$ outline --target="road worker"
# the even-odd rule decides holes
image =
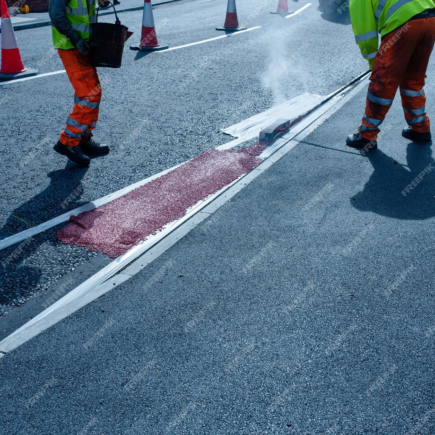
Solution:
[[[427,66],[435,43],[435,0],[350,0],[349,9],[354,32],[363,57],[367,59],[372,73],[367,98],[365,115],[359,128],[359,133],[347,137],[347,146],[364,149],[376,148],[379,129],[392,104],[399,86],[405,118],[409,126],[402,131],[402,136],[416,142],[431,142],[430,121],[426,113],[424,88]],[[381,43],[378,49],[378,34],[381,34]]]
[[[52,30],[54,46],[58,52],[70,81],[75,91],[74,107],[66,122],[66,128],[62,131],[59,141],[54,147],[55,151],[66,156],[72,161],[82,166],[87,166],[91,163],[89,158],[109,154],[109,146],[97,144],[92,138],[99,114],[99,109],[102,92],[100,81],[96,70],[91,63],[91,48],[89,43],[90,35],[90,25],[96,21],[96,15],[95,0],[49,0],[49,13],[53,25]]]

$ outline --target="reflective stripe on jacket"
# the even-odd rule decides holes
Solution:
[[[65,7],[65,15],[74,30],[80,38],[86,41],[90,40],[90,25],[96,21],[96,13],[95,0],[70,0]],[[53,26],[52,31],[54,47],[57,49],[63,49],[67,50],[76,48],[72,41]]]
[[[378,48],[378,33],[382,37],[403,25],[413,17],[428,9],[435,9],[435,0],[350,0],[349,7],[353,30],[355,35],[356,41],[360,48],[363,57],[369,61],[370,69],[372,69]]]

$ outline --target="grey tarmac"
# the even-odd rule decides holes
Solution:
[[[229,434],[429,434],[435,432],[434,363],[435,340],[433,247],[435,230],[435,170],[431,144],[422,146],[402,138],[403,112],[397,100],[384,124],[378,150],[363,154],[344,145],[346,135],[355,132],[365,109],[365,89],[230,201],[134,277],[14,351],[0,358],[1,423],[4,433]],[[78,170],[52,154],[48,143],[17,173],[17,165],[38,142],[50,135],[55,139],[70,106],[68,83],[60,76],[0,88],[1,97],[9,96],[10,111],[0,113],[5,137],[10,137],[5,155],[1,215],[4,236],[39,223],[65,211],[61,206],[74,190],[82,193],[67,206],[71,209],[186,160],[230,140],[218,131],[271,107],[280,98],[288,99],[306,92],[327,95],[365,71],[344,14],[324,15],[315,4],[288,21],[270,14],[271,1],[258,16],[240,24],[263,27],[255,32],[176,51],[136,58],[127,52],[123,71],[101,71],[108,78],[98,139],[115,145],[109,157],[93,161],[89,170]],[[19,265],[8,265],[13,276],[0,278],[6,320],[21,299],[26,307],[36,298],[52,301],[70,276],[77,280],[73,266],[87,276],[105,265],[103,256],[56,242],[54,228],[21,248]],[[156,22],[170,21],[159,33],[160,41],[173,46],[218,36],[211,30],[224,19],[219,2],[199,1],[162,6],[155,11]],[[427,90],[429,108],[433,106],[435,62],[431,60]],[[265,4],[238,0],[239,18]],[[125,12],[123,20],[138,32],[137,16]],[[32,276],[39,284],[38,291],[20,279]],[[20,32],[25,39],[40,33],[43,28]],[[54,56],[49,62],[46,71],[60,69]],[[24,113],[26,122],[18,123],[12,121],[15,113]],[[138,131],[130,141],[128,132]],[[283,56],[278,46],[286,45]]]

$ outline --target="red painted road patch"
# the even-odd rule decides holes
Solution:
[[[57,233],[57,238],[65,244],[72,244],[103,253],[113,258],[118,257],[149,236],[156,233],[167,224],[183,217],[188,209],[250,171],[262,161],[257,156],[266,148],[258,143],[250,147],[234,151],[208,151],[167,174],[97,209],[70,218],[70,223]]]

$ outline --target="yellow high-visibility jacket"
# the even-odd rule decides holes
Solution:
[[[428,9],[435,9],[435,0],[350,0],[349,9],[354,33],[362,54],[369,62],[370,69],[372,69],[378,48],[378,34],[382,37],[396,29],[404,24],[414,16]]]

